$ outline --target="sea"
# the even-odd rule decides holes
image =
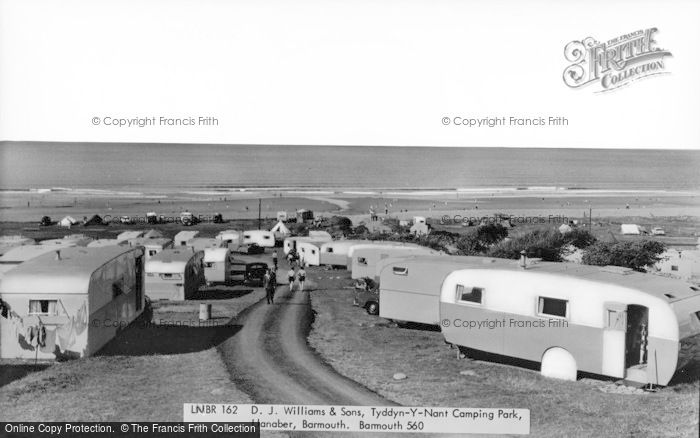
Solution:
[[[395,191],[409,193],[463,191],[536,191],[540,190],[647,191],[694,192],[700,190],[700,150],[639,150],[550,148],[486,148],[323,146],[78,143],[2,142],[0,146],[0,192],[33,192],[72,191],[97,194],[135,196],[163,193],[221,194],[238,192],[283,190],[314,193],[374,194]]]

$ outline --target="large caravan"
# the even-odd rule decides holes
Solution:
[[[77,246],[69,240],[60,244],[56,243],[48,245],[29,245],[19,246],[11,249],[1,256],[0,257],[0,276],[12,269],[25,262],[48,253],[57,251],[62,249]]]
[[[264,230],[248,230],[243,232],[243,245],[252,245],[254,244],[264,248],[265,247],[275,247],[275,238],[274,234],[270,231]]]
[[[349,268],[348,263],[348,253],[350,248],[354,245],[369,243],[367,240],[340,240],[334,241],[323,243],[320,250],[320,265],[339,266]]]
[[[172,300],[185,300],[191,298],[205,282],[203,260],[203,251],[195,252],[190,248],[176,248],[164,250],[152,257],[146,264],[146,294],[153,300],[165,299]]]
[[[477,265],[484,260],[491,260],[477,257],[422,255],[381,260],[377,265],[380,288],[379,299],[380,303],[379,310],[381,317],[397,321],[436,325],[440,325],[440,297],[444,279],[452,272],[473,265]]]
[[[0,284],[0,297],[7,308],[7,317],[0,318],[0,356],[4,358],[49,359],[91,356],[114,337],[120,329],[132,322],[144,310],[143,249],[113,246],[101,248],[68,247],[61,248],[23,263],[7,273]]]
[[[207,284],[222,283],[226,284],[230,282],[231,262],[231,251],[227,248],[206,248],[204,251],[204,259],[203,257],[205,279]]]
[[[352,278],[357,279],[367,277],[377,280],[379,276],[377,269],[378,263],[382,260],[399,257],[405,257],[415,255],[438,255],[439,252],[423,246],[407,244],[399,246],[396,245],[382,246],[359,245],[358,248],[353,250],[353,256],[351,260]]]
[[[700,333],[700,292],[689,284],[681,281],[615,267],[598,267],[561,263],[540,263],[522,268],[512,262],[495,261],[491,263],[454,271],[446,277],[442,285],[440,311],[442,330],[447,342],[468,348],[532,361],[541,362],[542,375],[573,380],[579,371],[609,376],[643,384],[666,385],[685,359],[679,355],[683,342]]]

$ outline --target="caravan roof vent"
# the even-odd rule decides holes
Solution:
[[[630,268],[623,267],[617,266],[609,265],[601,268],[602,271],[621,275],[626,275],[630,274],[635,271],[634,270]]]
[[[673,295],[668,293],[664,293],[664,297],[665,296],[669,299],[673,299],[676,297]]]

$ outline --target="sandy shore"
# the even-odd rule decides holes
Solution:
[[[437,219],[443,216],[480,217],[502,214],[524,217],[554,216],[580,218],[592,208],[593,217],[670,217],[685,216],[700,217],[700,193],[658,192],[569,191],[515,192],[466,193],[462,192],[409,192],[388,194],[308,191],[304,192],[295,191],[281,192],[263,191],[209,195],[185,193],[143,197],[63,192],[40,193],[32,192],[0,192],[0,222],[36,222],[45,214],[56,220],[69,215],[79,220],[97,214],[110,217],[129,216],[144,217],[147,212],[153,211],[161,215],[177,217],[183,211],[187,210],[199,215],[211,216],[215,213],[222,213],[225,219],[250,219],[258,217],[258,203],[263,218],[275,218],[278,211],[286,211],[291,214],[298,209],[305,208],[324,215],[341,214],[352,218],[355,223],[367,219],[372,206],[379,215],[409,219],[416,215]]]

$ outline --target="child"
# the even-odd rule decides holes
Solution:
[[[290,268],[290,270],[288,272],[289,292],[293,292],[293,288],[295,279],[295,272],[293,268]]]
[[[299,290],[303,292],[305,279],[306,277],[306,273],[304,269],[303,265],[302,265],[297,273],[299,284]]]

